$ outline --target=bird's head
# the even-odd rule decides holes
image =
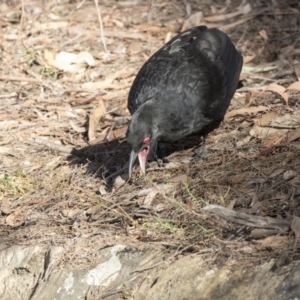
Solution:
[[[147,156],[150,151],[154,146],[157,140],[156,131],[152,121],[151,113],[148,112],[144,113],[143,110],[137,110],[133,116],[128,128],[127,133],[127,141],[131,147],[131,151],[129,163],[129,178],[131,177],[132,171],[133,166],[136,159],[138,157],[142,173],[145,175],[146,171],[146,166]]]

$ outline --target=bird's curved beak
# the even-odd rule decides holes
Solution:
[[[132,149],[131,155],[130,153],[129,166],[129,179],[131,178],[133,165],[134,165],[136,158],[138,155],[139,154],[135,153]]]
[[[149,151],[149,147],[145,147],[145,148],[141,150],[138,154],[133,151],[133,149],[130,155],[129,166],[129,180],[131,177],[132,173],[132,169],[134,164],[137,157],[138,156],[139,161],[141,170],[144,176],[146,173],[146,166],[147,156]]]

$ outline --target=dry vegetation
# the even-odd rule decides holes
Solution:
[[[118,243],[174,249],[179,253],[194,252],[207,256],[209,263],[220,263],[230,257],[256,263],[276,257],[281,265],[287,259],[298,260],[300,247],[296,238],[300,233],[297,217],[300,213],[300,68],[300,7],[297,1],[248,1],[237,0],[225,1],[160,1],[101,1],[100,7],[107,52],[104,46],[94,1],[85,1],[78,9],[79,1],[6,1],[0,3],[0,73],[0,162],[0,230],[1,242],[16,244],[64,245],[69,251],[69,256],[63,258],[65,262],[90,263],[97,248]],[[127,166],[129,151],[125,136],[129,114],[126,108],[127,94],[135,75],[147,58],[167,40],[183,29],[197,24],[206,24],[226,31],[243,54],[245,62],[241,78],[243,87],[238,90],[225,120],[221,127],[210,135],[207,141],[207,155],[205,160],[196,159],[200,139],[193,137],[174,145],[162,145],[163,151],[167,157],[163,169],[154,162],[149,162],[146,180],[141,176],[136,166],[132,182],[127,182]],[[201,209],[210,204],[215,204],[255,216],[270,217],[294,222],[291,230],[287,232],[257,230],[205,214]]]

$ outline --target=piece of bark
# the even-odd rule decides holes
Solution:
[[[218,205],[210,205],[203,208],[202,211],[211,215],[215,215],[221,218],[231,222],[243,225],[250,226],[258,228],[271,229],[276,229],[281,232],[286,232],[289,230],[291,223],[287,220],[271,218],[272,217],[265,217],[250,215],[243,213],[234,211],[223,207]]]

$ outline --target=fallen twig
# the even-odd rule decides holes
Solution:
[[[38,144],[43,145],[53,150],[69,154],[71,154],[74,148],[68,147],[45,141],[41,139],[36,139],[35,138],[34,143]]]
[[[203,208],[202,211],[211,215],[215,215],[230,222],[237,223],[243,225],[252,226],[252,227],[268,229],[276,229],[281,232],[286,232],[290,229],[291,222],[287,220],[271,218],[272,217],[264,217],[252,215],[247,215],[249,214],[234,211],[223,207],[218,205],[210,205]]]

